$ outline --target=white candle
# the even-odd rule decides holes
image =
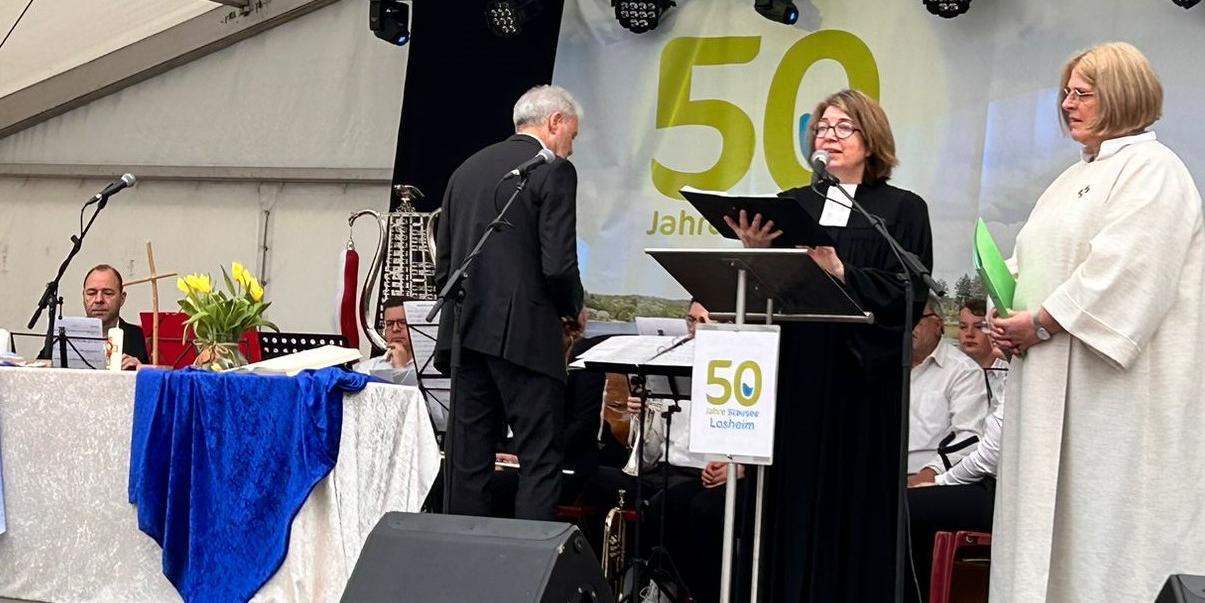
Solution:
[[[123,330],[119,327],[114,327],[109,329],[108,334],[108,339],[110,354],[108,360],[108,366],[109,370],[118,371],[122,370],[122,360],[124,355],[123,348]]]

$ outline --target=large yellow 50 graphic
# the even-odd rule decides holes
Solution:
[[[684,186],[715,190],[728,190],[743,178],[752,163],[757,136],[751,118],[737,105],[720,99],[691,99],[692,69],[697,66],[744,64],[754,60],[760,49],[761,37],[684,37],[671,40],[662,51],[656,119],[657,129],[686,125],[702,125],[717,129],[722,139],[719,158],[713,166],[700,172],[675,171],[652,159],[651,178],[658,191],[670,198],[681,198],[678,190]],[[810,182],[811,171],[800,162],[795,143],[796,117],[794,113],[799,86],[804,76],[813,65],[825,59],[836,61],[844,68],[851,88],[859,89],[873,98],[879,99],[879,74],[873,55],[863,41],[851,33],[837,30],[822,30],[804,37],[788,49],[774,74],[769,89],[763,127],[767,167],[776,184],[783,190]]]
[[[719,373],[726,372],[733,364],[733,360],[713,360],[708,363],[707,380],[707,386],[717,386],[721,389],[719,395],[711,395],[709,392],[706,396],[708,402],[715,405],[722,405],[734,398],[738,404],[748,407],[756,404],[761,394],[763,382],[761,366],[753,361],[743,361],[731,374],[730,378]],[[746,383],[745,376],[747,372],[750,376],[750,383]]]

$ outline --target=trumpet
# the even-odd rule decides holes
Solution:
[[[603,576],[616,594],[622,591],[622,576],[626,555],[627,526],[624,518],[625,490],[618,490],[618,504],[607,513],[604,523],[603,542],[603,551],[601,563]]]

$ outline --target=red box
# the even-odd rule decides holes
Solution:
[[[180,312],[159,312],[159,365],[177,369],[189,366],[196,360],[197,352],[194,343],[195,335],[190,331],[186,339],[184,335],[184,323],[187,319],[187,314]],[[260,362],[262,356],[257,330],[247,330],[240,339],[240,350],[250,363]],[[152,351],[153,321],[153,313],[143,311],[140,315],[140,322],[145,337],[148,354]]]

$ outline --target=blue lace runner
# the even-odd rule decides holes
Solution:
[[[342,425],[342,394],[363,390],[370,377],[335,368],[301,373],[296,378],[239,374],[219,374],[191,370],[171,372],[145,370],[138,372],[130,460],[129,501],[137,506],[139,528],[161,545],[163,571],[185,601],[247,601],[278,569],[286,555],[291,522],[316,484],[331,471],[337,459]]]

